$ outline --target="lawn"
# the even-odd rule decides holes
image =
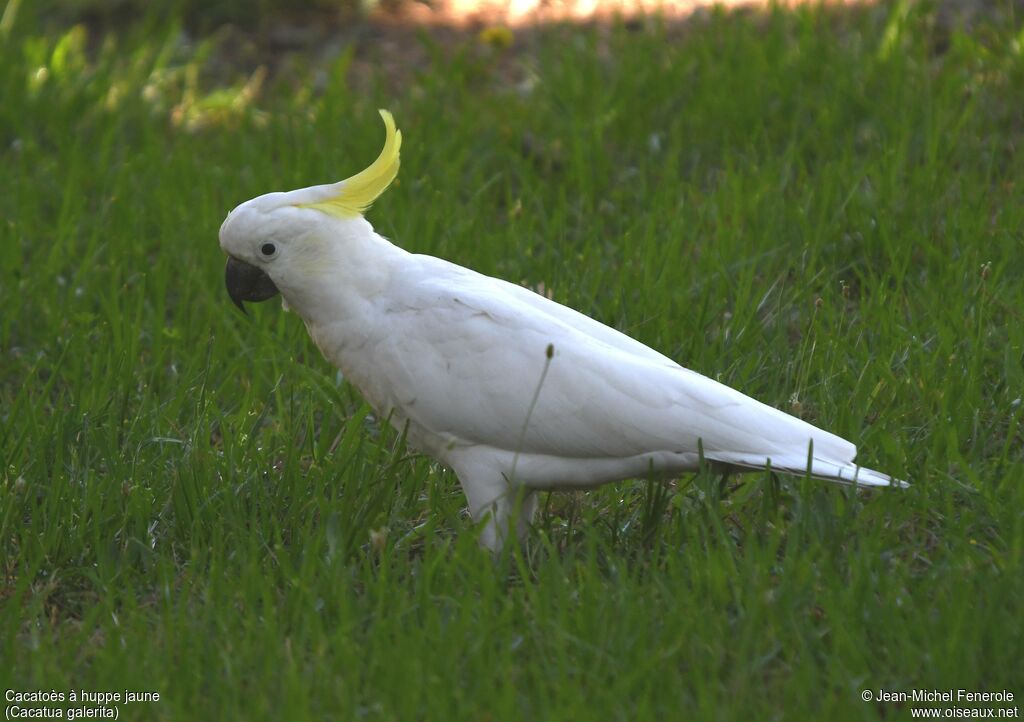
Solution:
[[[1009,10],[960,24],[937,5],[702,13],[694,22],[559,26],[484,35],[373,29],[346,48],[280,55],[231,31],[198,37],[157,16],[127,27],[45,25],[26,4],[0,24],[0,688],[10,692],[157,692],[150,702],[23,702],[21,709],[115,709],[128,720],[383,720],[910,719],[913,703],[862,701],[862,690],[1010,690],[1017,698],[980,707],[1011,710],[1024,696],[1024,181],[1024,32]],[[636,480],[585,493],[547,495],[528,543],[496,560],[478,547],[455,476],[403,444],[317,352],[299,319],[274,301],[237,312],[225,294],[217,230],[228,209],[257,194],[343,179],[373,160],[383,138],[377,107],[390,108],[405,136],[400,180],[369,212],[376,229],[401,245],[539,289],[716,379],[855,441],[861,463],[912,481],[909,490],[870,492],[760,472],[726,481],[706,471],[664,484]]]

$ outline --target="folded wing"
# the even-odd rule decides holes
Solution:
[[[804,473],[812,448],[813,476],[860,483],[888,483],[888,477],[852,465],[856,450],[853,444],[681,366],[635,340],[570,309],[524,289],[433,258],[419,256],[415,265],[395,278],[386,313],[388,334],[376,356],[391,369],[390,383],[403,416],[458,443],[485,445],[497,449],[578,459],[623,458],[658,452],[691,453],[701,447],[706,458],[745,467],[762,468],[768,463],[780,470]],[[555,352],[549,362],[546,352],[550,345]]]

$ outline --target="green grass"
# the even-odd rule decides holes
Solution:
[[[862,703],[861,689],[1007,689],[1024,696],[1024,404],[1024,32],[1011,21],[950,30],[922,7],[711,15],[690,28],[553,28],[515,41],[529,50],[511,56],[477,45],[414,40],[426,58],[396,73],[386,45],[365,44],[354,59],[290,64],[257,88],[252,69],[215,66],[217,46],[181,47],[175,29],[152,25],[118,36],[45,34],[22,16],[0,48],[0,688],[159,691],[161,701],[120,707],[121,719],[367,720],[910,719],[907,705]],[[706,473],[665,485],[629,481],[586,493],[549,495],[528,545],[496,563],[477,547],[456,479],[383,429],[308,340],[300,319],[269,302],[241,316],[226,299],[217,230],[228,209],[257,194],[340,179],[369,163],[382,142],[377,107],[390,107],[405,135],[401,181],[370,212],[377,229],[405,247],[535,286],[707,374],[856,441],[862,462],[912,480],[905,493],[863,493],[796,478],[752,474],[723,489]]]

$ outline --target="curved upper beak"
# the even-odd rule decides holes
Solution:
[[[261,269],[230,256],[227,262],[225,274],[225,285],[231,299],[245,314],[244,301],[258,302],[267,300],[278,294],[279,290],[267,274]]]

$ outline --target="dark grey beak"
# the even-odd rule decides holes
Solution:
[[[278,294],[279,290],[267,274],[261,269],[230,256],[227,262],[225,274],[225,284],[231,300],[245,313],[244,301],[258,302],[267,300]]]

